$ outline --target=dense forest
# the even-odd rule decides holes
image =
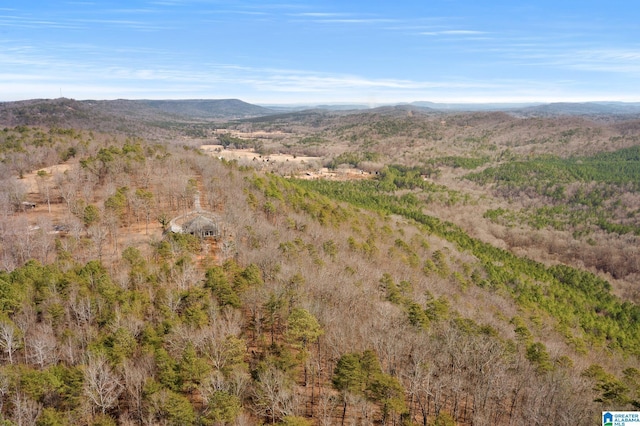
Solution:
[[[640,410],[640,308],[638,239],[640,235],[640,127],[633,119],[517,118],[504,113],[423,113],[392,110],[325,114],[313,112],[220,122],[178,123],[151,128],[145,123],[134,131],[105,130],[98,125],[57,126],[54,119],[0,129],[0,421],[1,425],[369,425],[523,425],[599,423],[601,410]],[[204,210],[217,218],[218,233],[212,238],[171,231],[175,219]],[[223,158],[225,150],[254,150],[246,160]],[[291,154],[285,163],[266,162],[270,152]],[[221,145],[213,156],[199,148],[206,144]],[[314,155],[315,161],[298,161],[300,155]]]

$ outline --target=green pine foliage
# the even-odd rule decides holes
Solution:
[[[435,166],[439,167],[444,166],[455,168],[459,168],[471,170],[475,169],[489,162],[490,158],[486,156],[480,157],[472,157],[450,156],[443,157],[439,157],[427,160],[425,163],[427,165]]]
[[[635,146],[608,153],[602,153],[589,157],[574,157],[565,159],[557,157],[548,156],[528,161],[517,161],[505,162],[499,166],[486,169],[481,172],[469,174],[467,178],[485,184],[489,182],[497,182],[508,185],[535,185],[541,183],[554,182],[560,185],[577,181],[584,182],[599,182],[611,184],[632,184],[637,191],[640,180],[640,146]]]
[[[335,388],[342,393],[346,410],[347,398],[348,394],[360,395],[382,405],[383,421],[391,415],[399,415],[404,413],[408,410],[405,404],[403,387],[398,379],[383,372],[375,352],[368,350],[361,353],[349,353],[341,356],[335,368],[332,381]]]
[[[581,232],[597,229],[620,235],[629,234],[640,235],[640,225],[635,218],[637,212],[623,203],[622,194],[629,192],[640,192],[640,145],[611,152],[602,153],[589,157],[578,157],[564,158],[545,156],[529,160],[509,161],[494,167],[490,167],[480,172],[467,174],[465,178],[484,185],[491,184],[497,185],[498,191],[509,197],[518,194],[535,194],[550,201],[548,206],[524,209],[519,212],[508,212],[502,209],[491,210],[485,213],[485,217],[495,222],[511,226],[521,223],[536,229],[549,228],[560,230],[570,229]]]
[[[485,278],[477,281],[478,285],[509,293],[520,306],[529,310],[540,310],[555,318],[557,328],[574,347],[581,348],[585,345],[596,345],[639,355],[640,331],[629,320],[633,320],[637,307],[627,302],[623,302],[609,292],[604,281],[592,274],[567,267],[548,268],[530,259],[516,256],[510,252],[472,238],[460,228],[453,224],[422,213],[419,203],[390,192],[401,188],[384,176],[380,180],[360,182],[296,181],[304,189],[316,191],[329,197],[384,214],[395,214],[415,221],[428,232],[443,238],[475,256]],[[449,272],[445,257],[435,254],[425,267],[425,272],[433,271],[445,277]],[[585,282],[579,286],[567,271],[580,276],[580,282]],[[592,288],[601,288],[603,293],[594,293]],[[419,324],[424,322],[417,317],[414,321]],[[390,297],[395,298],[392,291]]]

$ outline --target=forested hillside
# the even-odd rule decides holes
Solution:
[[[518,118],[502,113],[420,113],[409,108],[384,111],[342,113],[305,112],[211,125],[200,122],[197,137],[178,120],[170,128],[181,135],[137,133],[46,125],[46,120],[0,130],[0,420],[5,425],[332,425],[338,424],[453,425],[597,424],[602,410],[637,410],[640,406],[639,241],[639,127],[631,120],[590,120],[582,117]],[[205,212],[217,219],[215,237],[172,232],[172,219]],[[253,146],[245,160],[224,159],[227,150]],[[207,144],[220,144],[212,156],[199,147]],[[275,162],[273,153],[290,153],[286,161]],[[303,153],[316,159],[299,161]]]

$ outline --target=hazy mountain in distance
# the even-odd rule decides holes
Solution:
[[[358,110],[369,109],[372,107],[362,104],[343,104],[340,103],[336,104],[317,104],[291,105],[269,104],[259,105],[273,111],[280,113],[295,112],[307,110],[316,110],[339,111]]]
[[[524,115],[585,115],[589,116],[598,115],[631,115],[640,113],[640,103],[610,102],[597,102],[569,103],[563,102],[561,103],[554,103],[531,106],[519,109],[518,112]]]
[[[6,126],[29,125],[38,125],[69,128],[92,129],[104,131],[113,131],[129,133],[136,133],[143,129],[166,127],[167,123],[174,123],[199,121],[204,122],[217,120],[222,121],[275,114],[272,110],[235,99],[207,100],[84,100],[80,101],[66,98],[40,99],[10,102],[0,102],[0,125]]]
[[[134,101],[159,110],[166,113],[178,115],[186,117],[208,119],[225,118],[243,118],[267,115],[275,113],[276,111],[260,106],[252,104],[236,99],[207,99],[197,100],[144,100]]]
[[[420,101],[409,104],[414,106],[423,107],[441,111],[469,112],[480,111],[503,111],[525,116],[554,116],[565,115],[585,116],[628,115],[640,113],[640,103],[614,102],[569,102],[547,103],[439,103],[424,101]]]
[[[252,104],[236,99],[146,100],[78,100],[63,98],[53,99],[39,99],[10,102],[0,102],[0,126],[37,125],[122,132],[127,133],[153,134],[175,128],[175,123],[204,123],[234,120],[249,120],[261,117],[271,117],[282,120],[291,114],[346,114],[369,111],[373,113],[400,113],[421,112],[425,113],[506,112],[515,116],[553,116],[626,117],[640,114],[640,103],[604,102],[531,104],[499,103],[472,104],[421,102],[398,104],[378,105],[375,109],[365,105],[341,103],[316,105],[269,105],[269,107]]]
[[[425,101],[417,101],[409,104],[409,105],[437,110],[450,111],[502,111],[511,110],[540,105],[536,103],[440,103]]]

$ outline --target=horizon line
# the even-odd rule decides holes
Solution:
[[[0,103],[6,103],[36,101],[50,101],[66,99],[79,102],[96,101],[212,101],[235,100],[259,106],[290,106],[345,105],[365,105],[369,107],[410,105],[418,103],[428,103],[438,105],[522,105],[571,104],[606,103],[631,104],[639,104],[640,100],[621,100],[613,98],[573,99],[531,100],[507,100],[503,99],[487,100],[472,100],[466,99],[460,100],[456,99],[450,100],[402,100],[392,101],[338,100],[334,101],[328,100],[311,100],[307,102],[282,102],[270,100],[248,100],[238,97],[207,97],[195,98],[189,97],[181,98],[175,97],[163,98],[143,97],[87,98],[77,98],[63,96],[50,98],[27,98],[8,100],[0,100]]]

